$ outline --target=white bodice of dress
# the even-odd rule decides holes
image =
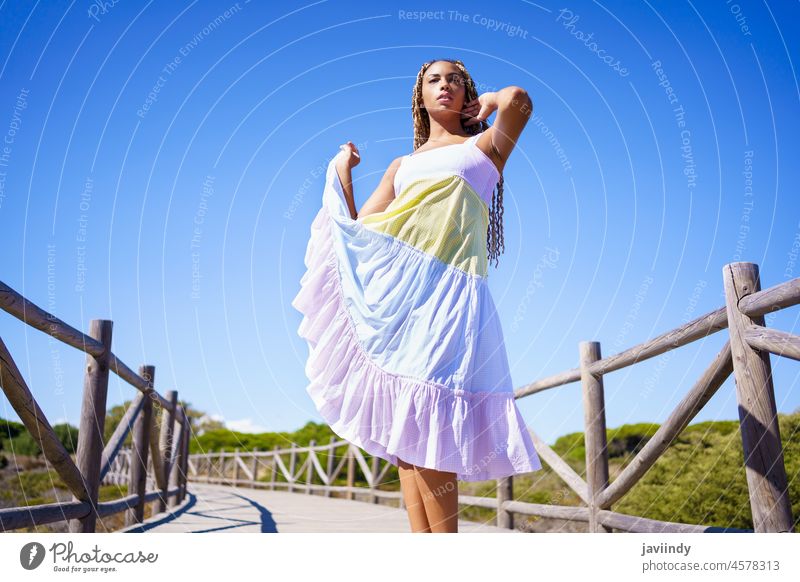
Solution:
[[[499,178],[499,173],[494,163],[475,143],[482,133],[470,137],[463,143],[440,146],[424,151],[404,156],[394,178],[395,196],[399,196],[408,184],[423,178],[461,176],[475,190],[488,206],[491,206],[492,192]]]

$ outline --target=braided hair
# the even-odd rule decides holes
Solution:
[[[424,63],[418,73],[412,96],[412,112],[414,128],[414,151],[428,140],[430,136],[430,120],[428,112],[420,106],[422,102],[422,84],[426,70],[434,63],[440,61],[446,61],[454,64],[458,67],[465,81],[465,103],[477,98],[478,94],[473,80],[462,61],[450,59],[434,59]],[[504,251],[503,222],[503,177],[501,172],[496,188],[493,192],[489,224],[487,232],[487,256],[489,263],[494,259],[496,268],[499,262],[498,257]],[[463,126],[463,119],[462,126],[468,134],[474,135],[487,129],[490,125],[484,120],[469,126]]]

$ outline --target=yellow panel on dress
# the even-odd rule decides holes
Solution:
[[[421,179],[409,184],[382,212],[374,213],[358,219],[367,229],[390,235],[446,263],[471,274],[486,277],[488,268],[487,253],[487,233],[489,222],[488,206],[465,179],[457,174],[452,176]]]

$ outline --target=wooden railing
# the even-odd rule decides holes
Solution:
[[[191,481],[277,490],[282,488],[289,492],[300,491],[310,494],[313,490],[319,491],[325,496],[330,497],[332,492],[343,492],[346,499],[355,499],[357,495],[364,495],[369,502],[377,503],[379,498],[397,498],[402,508],[403,500],[399,491],[386,491],[377,489],[393,465],[375,456],[368,463],[359,447],[333,436],[328,444],[319,445],[312,439],[308,446],[299,447],[293,442],[290,448],[280,449],[276,446],[272,451],[247,451],[197,453],[189,455],[187,478]],[[347,463],[347,485],[332,485]],[[356,486],[356,464],[358,464],[367,482],[367,486]],[[327,452],[327,461],[324,469],[317,453]],[[269,476],[269,480],[259,480],[259,470],[265,470]],[[298,468],[297,459],[304,454],[305,458]],[[288,467],[281,457],[289,454]],[[315,476],[321,480],[321,484],[313,484]],[[278,480],[279,474],[284,480]]]
[[[579,343],[579,366],[524,386],[515,391],[516,399],[578,381],[582,382],[585,426],[586,480],[579,475],[548,445],[531,430],[538,454],[584,502],[585,506],[572,507],[524,502],[512,500],[512,478],[498,480],[496,498],[459,495],[459,503],[496,509],[498,526],[512,528],[514,513],[586,522],[590,532],[609,532],[613,529],[634,532],[691,532],[730,531],[789,532],[793,525],[781,439],[779,433],[769,353],[800,360],[800,336],[765,327],[763,315],[800,303],[800,277],[761,291],[757,264],[740,262],[724,265],[723,277],[726,305],[671,331],[612,356],[601,358],[600,342],[587,341]],[[629,492],[733,372],[735,379],[747,480],[754,530],[748,530],[661,521],[611,511],[611,506]],[[603,376],[690,343],[727,328],[730,332],[728,341],[664,423],[611,484],[609,478]],[[380,498],[397,498],[402,508],[402,495],[397,491],[383,491],[376,489],[390,468],[389,463],[374,456],[369,466],[359,448],[342,441],[333,440],[328,444],[267,451],[190,454],[187,478],[198,481],[323,493],[329,497],[333,491],[345,492],[349,499],[362,492],[374,503]],[[347,486],[331,485],[347,462]],[[367,487],[355,487],[355,463],[366,477]],[[269,468],[270,481],[257,481],[260,466]],[[347,447],[335,468],[333,450],[343,445]],[[322,467],[317,452],[328,451],[326,468]],[[297,454],[307,453],[301,467],[296,467]],[[289,467],[282,461],[281,454],[290,454]],[[275,479],[280,472],[285,481]]]
[[[181,503],[186,495],[186,466],[191,425],[183,408],[177,401],[177,391],[171,389],[162,397],[154,388],[155,366],[143,365],[136,374],[111,352],[112,320],[91,320],[88,335],[77,330],[37,306],[0,281],[0,307],[30,326],[45,332],[60,341],[86,353],[84,388],[75,461],[60,441],[19,371],[4,342],[0,339],[0,385],[30,435],[39,445],[47,461],[51,464],[73,495],[73,501],[0,509],[0,532],[67,520],[70,532],[95,532],[97,519],[125,511],[126,526],[143,522],[145,503],[158,501],[158,513]],[[107,444],[103,443],[109,370],[139,390]],[[118,500],[98,503],[98,494],[101,483],[120,483],[127,482],[129,495]],[[160,430],[153,421],[153,405],[164,407]],[[132,430],[133,449],[120,455],[121,446]],[[156,490],[147,491],[148,483],[155,484]],[[156,477],[148,480],[149,471]]]
[[[725,265],[722,270],[726,305],[675,329],[610,357],[601,358],[599,342],[580,342],[579,367],[540,380],[515,391],[518,398],[577,381],[582,383],[585,421],[586,480],[581,478],[541,439],[535,438],[537,449],[543,458],[586,503],[586,507],[570,508],[570,519],[588,522],[590,532],[609,532],[612,528],[634,532],[684,532],[729,531],[790,532],[793,524],[769,358],[770,353],[800,360],[800,336],[766,328],[763,315],[800,303],[800,277],[761,291],[758,267],[754,263],[736,262]],[[633,487],[716,392],[732,371],[734,373],[747,480],[754,530],[739,530],[662,521],[613,512],[610,507]],[[694,385],[647,443],[610,485],[609,478],[603,382],[604,375],[688,344],[726,328],[730,329],[728,340]],[[564,517],[562,508],[543,504],[535,508],[534,515]],[[508,508],[513,510],[519,502],[511,502]]]

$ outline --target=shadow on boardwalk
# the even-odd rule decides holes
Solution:
[[[182,505],[167,512],[158,514],[144,522],[118,531],[130,533],[304,533],[410,533],[406,511],[395,507],[321,496],[204,484],[190,484],[186,499]],[[459,520],[459,533],[514,533],[514,531],[478,523]]]

